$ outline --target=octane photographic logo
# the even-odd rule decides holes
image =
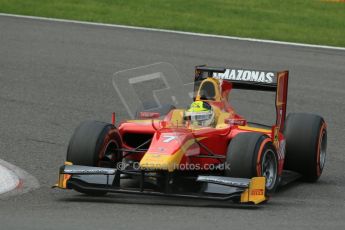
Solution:
[[[193,86],[194,74],[189,77],[191,83],[183,83],[181,76],[173,65],[165,62],[161,62],[125,70],[114,73],[112,80],[113,86],[118,96],[131,119],[135,119],[138,118],[138,113],[145,111],[158,112],[163,117],[172,107],[181,108],[188,108],[193,101],[194,90]],[[171,134],[174,138],[170,137],[164,141],[178,141],[181,146],[183,143],[178,137],[178,133],[171,132]],[[153,125],[158,128],[161,124],[152,122]],[[204,131],[199,131],[200,133]]]
[[[182,80],[180,75],[176,69],[172,64],[163,62],[156,63],[125,70],[114,73],[112,80],[112,83],[115,90],[130,118],[134,119],[138,118],[138,113],[144,111],[159,112],[160,116],[164,116],[172,107],[181,108],[185,108],[192,102],[193,92],[193,82],[185,84]],[[177,137],[176,141],[183,143]],[[194,79],[192,75],[190,79]]]
[[[200,170],[214,171],[217,170],[217,171],[230,170],[230,164],[226,162],[225,163],[219,164],[174,164],[173,167],[174,169],[179,170],[197,171]],[[130,164],[126,162],[120,162],[116,165],[116,169],[120,170],[124,170],[130,166],[134,169],[137,170],[141,169],[140,164],[139,162],[135,162]],[[153,163],[148,166],[154,168],[156,167],[160,167],[161,166],[160,164],[156,165]]]
[[[163,110],[169,106],[174,106],[180,108],[186,107],[192,101],[193,93],[193,83],[184,84],[177,70],[172,64],[162,62],[149,65],[138,67],[117,72],[113,76],[112,83],[123,105],[132,119],[136,118],[138,111],[158,111]]]

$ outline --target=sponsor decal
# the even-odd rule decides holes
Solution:
[[[251,195],[253,196],[264,195],[264,190],[262,189],[254,189],[252,190],[251,191]]]
[[[108,175],[115,174],[116,170],[114,169],[109,169],[103,168],[95,169],[93,168],[89,169],[85,169],[81,168],[81,169],[76,168],[74,169],[65,169],[64,172],[66,174],[103,174]]]
[[[276,83],[275,74],[274,72],[257,71],[253,70],[249,70],[231,69],[225,69],[227,70],[223,73],[213,73],[213,78],[220,79],[230,80],[243,81],[255,82],[262,83]]]
[[[147,112],[143,111],[145,112],[140,112],[139,115],[140,118],[159,118],[160,116],[160,114],[156,112]]]

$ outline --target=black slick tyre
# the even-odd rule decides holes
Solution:
[[[302,180],[309,182],[314,182],[318,180],[321,175],[324,168],[326,158],[327,138],[327,133],[326,124],[323,118],[318,115],[299,113],[288,114],[285,125],[284,133],[286,140],[286,156],[284,165],[284,169],[294,171],[300,173],[302,176]]]
[[[235,136],[231,141],[228,147],[226,161],[230,166],[229,170],[224,171],[226,176],[242,178],[250,178],[260,176],[266,177],[266,194],[270,194],[274,192],[277,187],[279,182],[278,175],[278,158],[276,150],[274,146],[269,137],[261,133],[249,132],[241,133]]]
[[[67,152],[66,160],[73,163],[74,165],[95,166],[100,166],[100,162],[107,161],[114,162],[114,165],[122,160],[122,154],[119,150],[122,146],[122,142],[118,130],[111,124],[95,121],[85,121],[78,126],[75,131],[70,140]],[[89,195],[103,195],[107,192],[99,192],[95,191],[91,192],[79,191],[80,192],[85,193]]]

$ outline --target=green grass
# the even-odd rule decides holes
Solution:
[[[316,0],[0,0],[0,12],[28,15],[99,22],[168,29],[226,35],[306,43],[339,46],[345,47],[345,3],[333,3]]]

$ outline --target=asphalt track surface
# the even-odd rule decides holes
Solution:
[[[344,134],[345,82],[345,52],[332,50],[211,38],[127,29],[13,18],[0,16],[0,158],[25,170],[37,178],[41,188],[21,195],[0,198],[0,229],[185,229],[343,229],[345,223]],[[67,143],[75,127],[83,120],[90,119],[109,121],[111,112],[115,110],[118,114],[118,119],[125,118],[126,113],[111,84],[113,72],[162,61],[172,63],[183,75],[186,82],[193,77],[193,68],[197,64],[244,67],[258,69],[290,69],[288,112],[308,112],[322,114],[328,123],[328,154],[324,172],[318,183],[310,184],[297,182],[281,190],[266,204],[255,209],[230,207],[227,203],[217,204],[197,201],[120,195],[113,195],[102,198],[90,198],[71,191],[52,190],[50,186],[56,182],[58,168],[64,161]],[[268,106],[260,97],[251,97],[243,96],[242,110],[250,110],[253,104],[261,105],[262,109],[252,111],[252,116],[264,120]]]

